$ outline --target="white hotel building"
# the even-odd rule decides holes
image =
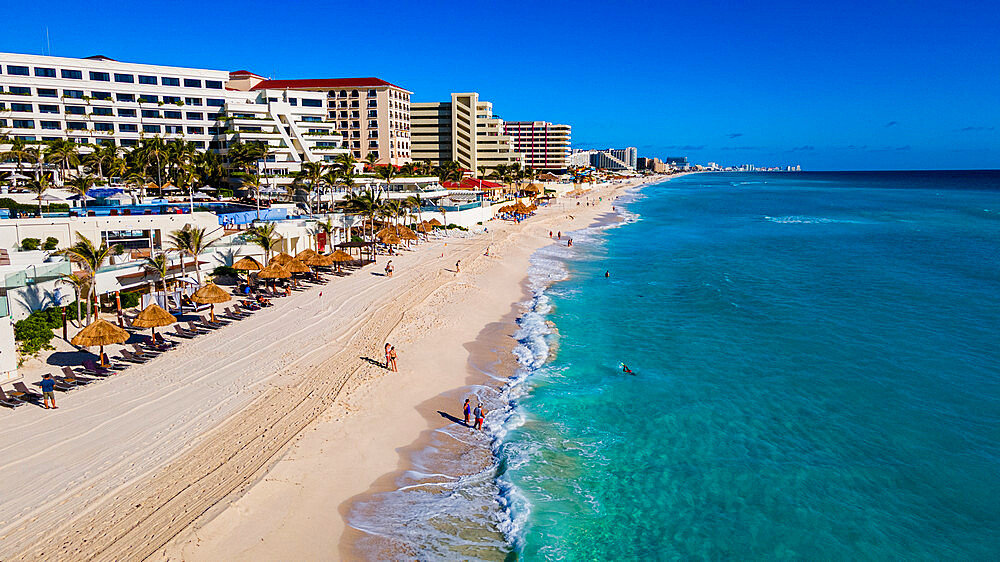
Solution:
[[[224,153],[230,142],[266,142],[270,150],[263,168],[278,184],[289,183],[288,175],[299,170],[303,162],[328,161],[347,150],[341,148],[343,139],[336,131],[336,123],[327,119],[326,94],[321,92],[251,89],[252,85],[264,79],[246,71],[234,72],[118,62],[103,56],[76,58],[0,53],[0,135],[36,142],[63,139],[89,144],[108,143],[127,148],[136,146],[140,139],[158,136],[166,140],[182,139],[203,150],[214,149]],[[0,163],[0,172],[13,170],[13,163]]]
[[[555,124],[543,121],[504,121],[504,133],[512,138],[515,151],[525,155],[525,165],[540,171],[560,171],[568,168],[571,151],[571,125]]]

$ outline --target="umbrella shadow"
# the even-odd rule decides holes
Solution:
[[[49,355],[46,359],[46,364],[58,367],[71,366],[77,366],[82,364],[86,360],[99,360],[98,355],[88,351],[80,350],[71,352],[55,352]]]

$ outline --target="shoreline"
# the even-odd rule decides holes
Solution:
[[[593,207],[576,206],[572,198],[563,198],[519,225],[486,224],[496,235],[447,242],[473,250],[468,264],[464,261],[461,275],[434,288],[426,298],[400,314],[414,324],[401,323],[388,337],[400,351],[400,373],[384,376],[369,365],[363,381],[345,391],[328,410],[303,429],[254,484],[240,489],[240,495],[225,505],[214,506],[157,551],[157,559],[209,560],[235,556],[274,559],[294,553],[336,552],[348,557],[349,551],[340,550],[347,527],[342,513],[377,482],[405,467],[401,451],[416,442],[428,428],[427,418],[419,408],[468,383],[468,333],[479,334],[484,327],[511,313],[513,304],[523,300],[523,285],[530,256],[538,248],[552,242],[547,235],[548,230],[576,230],[592,223],[591,217],[610,211],[613,193],[648,182],[639,181],[601,186],[578,200],[603,197],[607,200]],[[442,411],[460,412],[460,403],[450,403]],[[451,305],[450,326],[435,313],[446,313]],[[419,334],[423,339],[417,350],[409,347]],[[301,538],[310,535],[310,549],[304,550]],[[473,318],[469,311],[481,311],[489,305],[489,311]],[[420,388],[420,397],[407,390],[411,385]],[[491,257],[481,256],[484,246],[490,246]],[[428,351],[441,347],[448,348],[447,352]],[[455,317],[465,323],[459,327]]]

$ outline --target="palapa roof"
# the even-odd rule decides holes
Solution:
[[[231,295],[213,283],[209,283],[199,288],[190,298],[193,302],[201,304],[212,304],[226,302],[231,300]]]
[[[310,257],[318,254],[313,250],[308,248],[295,255],[294,259],[298,260],[303,262]]]
[[[123,329],[102,319],[98,319],[81,330],[71,341],[73,345],[86,347],[93,346],[100,346],[118,343],[123,343],[129,339],[130,335]]]
[[[291,277],[291,272],[279,263],[274,263],[273,261],[266,267],[257,273],[257,277],[267,279],[287,278]]]
[[[312,270],[304,263],[298,259],[294,259],[284,266],[289,272],[294,273],[307,273]]]
[[[427,233],[432,231],[433,227],[430,225],[426,223],[420,223],[415,227],[418,232]]]
[[[131,322],[132,326],[142,328],[150,328],[167,326],[175,322],[177,319],[155,303],[151,303]]]
[[[342,262],[355,261],[354,257],[341,250],[337,250],[328,256],[335,262]]]
[[[319,266],[328,266],[332,265],[333,261],[330,256],[316,254],[306,259],[304,263],[310,267]]]
[[[270,259],[269,264],[273,264],[284,265],[296,258],[294,258],[286,253],[281,253]]]
[[[426,223],[432,226],[443,226],[443,224],[435,218]]]
[[[246,271],[254,271],[262,269],[263,265],[253,257],[247,256],[234,263],[232,267],[237,270]]]
[[[387,232],[381,236],[377,236],[380,242],[384,244],[400,244],[401,240],[399,236],[392,232]]]

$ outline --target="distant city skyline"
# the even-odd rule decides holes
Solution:
[[[113,4],[99,11],[66,2],[23,5],[7,14],[0,51],[78,57],[100,54],[124,61],[226,70],[246,69],[274,79],[376,76],[412,91],[414,103],[447,99],[451,92],[475,91],[493,102],[496,114],[508,121],[547,121],[572,125],[574,149],[636,146],[641,157],[687,156],[691,162],[766,166],[793,163],[810,170],[975,168],[1000,168],[1000,41],[996,41],[997,8],[985,3],[969,2],[943,9],[926,1],[902,4],[849,2],[825,5],[773,2],[764,7],[725,3],[648,5],[629,1],[615,6],[619,19],[609,20],[602,4],[585,2],[572,5],[511,2],[490,16],[488,26],[440,3],[414,5],[393,1],[378,5],[378,30],[363,25],[313,28],[311,16],[320,5],[292,0],[278,13],[262,3],[224,1],[213,4],[213,18],[179,18],[186,6]],[[454,48],[445,40],[474,24],[475,31]],[[427,37],[434,29],[442,42],[432,49]],[[179,17],[163,17],[166,9]]]

